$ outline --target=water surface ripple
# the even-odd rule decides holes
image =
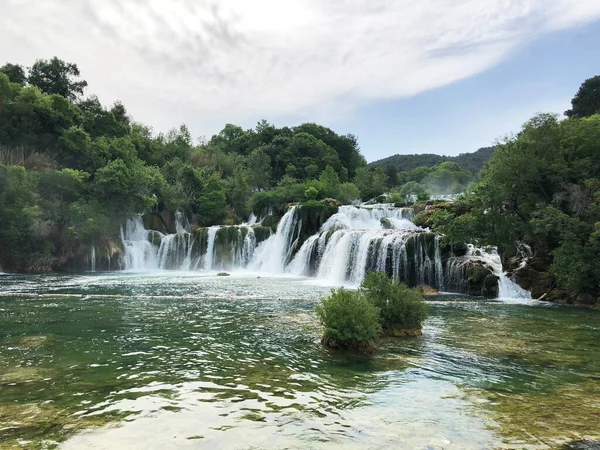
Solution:
[[[321,297],[329,288],[293,278],[259,278],[249,274],[227,278],[150,274],[107,274],[95,276],[0,276],[0,292],[119,293],[125,298],[0,297],[0,448],[50,448],[53,442],[65,449],[228,448],[425,448],[429,449],[552,448],[568,442],[600,439],[600,313],[588,310],[508,304],[454,303],[455,297],[443,296],[432,307],[421,338],[383,340],[379,353],[372,358],[328,352],[319,345],[320,328],[314,313],[314,302],[290,299]],[[207,297],[211,299],[135,299],[140,294]],[[238,296],[263,298],[232,299]]]

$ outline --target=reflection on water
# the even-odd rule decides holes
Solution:
[[[320,331],[314,312],[314,303],[299,300],[277,301],[273,298],[316,298],[329,290],[297,279],[259,279],[250,275],[229,278],[110,274],[97,276],[2,276],[0,291],[206,296],[218,300],[160,299],[114,299],[0,297],[0,448],[46,448],[50,442],[61,442],[64,449],[97,448],[312,448],[329,447],[358,448],[551,448],[564,441],[600,439],[600,313],[584,310],[480,303],[454,304],[449,296],[440,297],[445,303],[433,305],[422,338],[385,340],[378,355],[368,358],[326,352],[318,343]],[[248,296],[272,300],[229,300],[233,296]]]

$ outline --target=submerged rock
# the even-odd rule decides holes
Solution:
[[[0,386],[13,385],[17,385],[27,383],[34,383],[43,381],[50,378],[53,373],[53,371],[49,369],[43,369],[31,367],[15,367],[4,373],[0,373]]]
[[[418,288],[423,296],[435,296],[439,295],[439,291],[438,291],[430,286],[426,285],[420,285]]]
[[[21,338],[16,342],[16,346],[20,348],[31,348],[40,347],[46,344],[48,340],[48,336],[40,335],[38,336],[26,336]]]
[[[418,329],[394,329],[386,330],[386,335],[396,337],[408,337],[412,336],[413,337],[422,335],[422,329],[420,328]]]
[[[221,277],[225,277],[230,276],[230,274],[226,272],[221,272],[217,273],[217,276]]]

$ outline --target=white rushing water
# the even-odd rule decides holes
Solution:
[[[298,218],[298,206],[293,206],[289,210],[283,217],[279,223],[276,232],[265,241],[259,245],[255,252],[255,256],[250,263],[251,269],[275,274],[284,272],[287,264],[296,244],[297,244],[302,223]]]
[[[208,233],[208,240],[207,251],[205,257],[204,266],[204,270],[208,271],[212,270],[213,266],[214,252],[214,246],[217,232],[220,227],[214,226],[209,228]]]
[[[467,253],[463,258],[463,262],[471,262],[475,261],[479,262],[485,267],[489,269],[500,280],[498,281],[499,293],[498,298],[508,300],[531,300],[531,294],[519,286],[507,276],[507,274],[503,269],[501,258],[495,247],[480,248],[470,244],[467,247]]]
[[[96,249],[94,240],[93,239],[91,245],[90,264],[90,270],[91,272],[95,272],[96,270]]]
[[[159,268],[158,261],[158,248],[150,242],[150,231],[145,229],[141,217],[135,217],[126,221],[125,227],[121,229],[121,237],[124,247],[123,265],[126,270],[155,270]]]
[[[413,286],[424,284],[440,290],[450,289],[465,291],[468,264],[479,264],[498,277],[500,298],[530,299],[530,294],[514,283],[503,270],[500,257],[495,249],[485,250],[469,245],[465,256],[442,259],[439,236],[412,223],[414,213],[412,208],[395,208],[389,205],[343,206],[323,224],[319,231],[302,241],[303,226],[299,206],[291,206],[279,222],[276,232],[259,243],[251,223],[258,223],[255,217],[251,217],[248,223],[237,226],[216,226],[191,232],[189,224],[183,215],[176,213],[175,222],[176,233],[167,235],[144,229],[141,217],[129,219],[121,232],[125,251],[123,263],[125,269],[139,271],[172,269],[188,271],[246,270],[277,275],[284,274],[313,277],[331,285],[359,285],[369,271],[382,271]]]

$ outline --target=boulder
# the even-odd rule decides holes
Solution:
[[[340,201],[336,199],[330,198],[326,198],[322,201],[325,206],[338,208],[342,205]]]
[[[381,224],[384,229],[393,229],[393,226],[389,219],[384,217],[385,218],[381,218],[380,221]]]

